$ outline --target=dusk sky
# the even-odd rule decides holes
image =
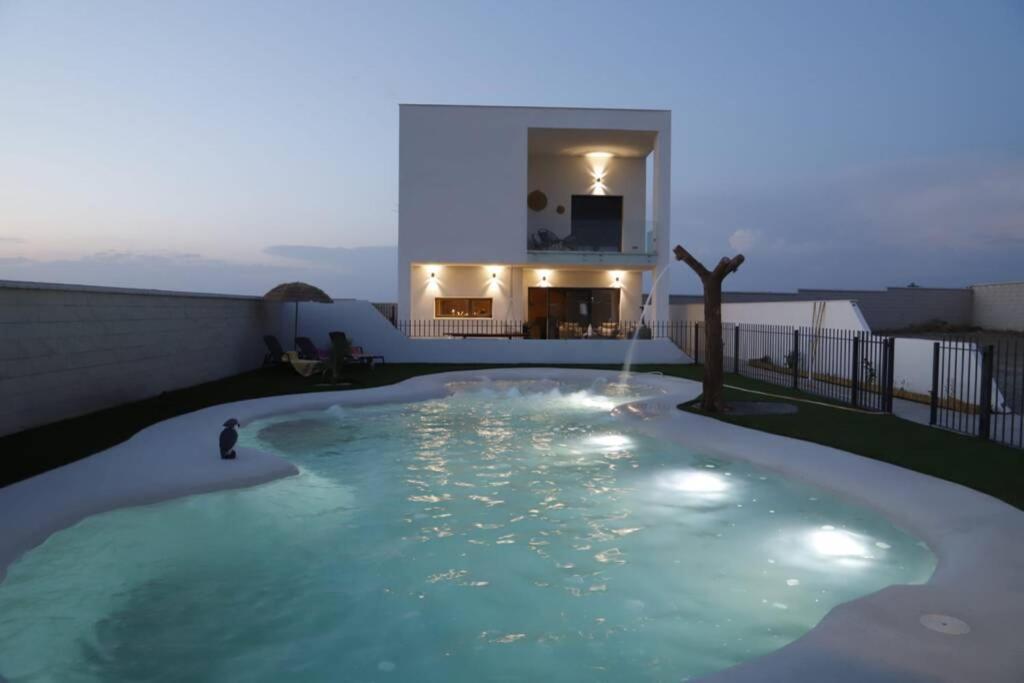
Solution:
[[[301,279],[320,285],[333,296],[392,301],[396,298],[398,103],[419,103],[661,108],[673,110],[672,238],[708,261],[742,250],[748,260],[728,289],[783,290],[799,287],[965,286],[972,283],[1024,279],[1024,2],[935,1],[726,3],[564,2],[65,2],[0,0],[0,278],[258,294],[283,281]],[[676,292],[697,291],[696,278],[681,265],[671,275]]]

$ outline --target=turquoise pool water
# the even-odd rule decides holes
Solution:
[[[301,467],[301,475],[250,489],[209,494],[94,516],[55,535],[12,565],[0,589],[0,673],[11,681],[275,681],[678,680],[709,673],[781,647],[811,629],[833,606],[895,583],[924,583],[934,570],[935,558],[924,545],[873,513],[841,502],[816,490],[737,462],[722,461],[633,433],[608,410],[636,394],[617,385],[572,386],[533,382],[459,385],[449,398],[416,403],[339,408],[281,416],[244,426],[242,442],[279,453]]]

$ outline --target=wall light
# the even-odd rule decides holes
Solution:
[[[608,189],[604,183],[608,161],[615,155],[605,151],[588,152],[584,155],[590,168],[590,171],[594,181],[590,188],[591,195],[605,195]]]
[[[425,287],[431,290],[435,290],[441,286],[441,277],[442,270],[440,265],[432,264],[425,264],[421,266],[427,274],[427,278],[424,283]]]
[[[503,281],[499,278],[499,273],[503,271],[503,266],[493,264],[489,265],[484,264],[482,267],[485,273],[487,273],[484,286],[489,290],[496,291],[501,291]]]

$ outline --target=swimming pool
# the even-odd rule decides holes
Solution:
[[[300,475],[246,490],[220,492],[96,515],[52,536],[11,566],[0,588],[0,674],[19,680],[473,680],[677,680],[709,673],[777,649],[806,633],[834,606],[893,584],[924,583],[936,567],[929,549],[879,515],[752,465],[712,457],[644,434],[608,411],[648,391],[605,381],[564,381],[456,382],[449,396],[417,402],[337,406],[270,417],[245,425],[241,443],[281,455],[300,467]]]

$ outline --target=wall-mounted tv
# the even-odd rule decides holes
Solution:
[[[623,197],[606,195],[573,195],[571,199],[571,234],[569,239],[572,249],[588,251],[620,251],[622,242]]]

